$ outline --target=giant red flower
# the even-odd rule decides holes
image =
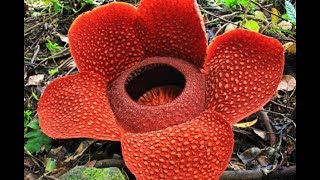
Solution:
[[[195,0],[143,0],[138,8],[128,4],[116,2],[104,5],[79,16],[73,23],[69,31],[69,41],[71,53],[80,73],[57,79],[49,84],[41,97],[38,107],[38,113],[42,132],[53,138],[89,138],[103,140],[121,141],[124,160],[126,165],[138,179],[217,179],[225,169],[231,156],[233,145],[233,133],[230,126],[260,109],[273,95],[281,78],[284,65],[284,57],[282,45],[275,39],[250,31],[238,29],[216,37],[208,47],[204,26]]]

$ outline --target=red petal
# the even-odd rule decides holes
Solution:
[[[144,51],[134,32],[134,23],[137,17],[137,11],[134,6],[124,3],[117,3],[117,2],[101,6],[93,10],[81,15],[74,21],[69,30],[69,36],[70,50],[80,72],[87,71],[97,72],[111,80],[123,71],[138,62],[143,57]]]
[[[127,133],[123,135],[121,140],[124,159],[125,163],[132,173],[139,179],[217,179],[226,168],[231,157],[233,146],[233,133],[229,124],[222,118],[220,114],[214,112],[206,111],[196,118],[188,122],[157,131],[153,131],[146,133]]]
[[[117,126],[106,95],[108,86],[104,78],[98,74],[84,72],[79,74],[69,76],[57,79],[48,85],[45,90],[40,99],[37,110],[39,117],[39,123],[41,128],[44,133],[53,138],[59,139],[66,138],[89,138],[103,140],[111,140],[118,141],[120,138],[119,128]]]
[[[284,67],[284,50],[281,44],[278,40],[251,31],[238,29],[224,34],[216,38],[213,43],[209,46],[208,53],[206,60],[208,69],[206,98],[207,108],[212,108],[223,115],[226,120],[233,124],[239,121],[262,108],[272,97],[276,90],[280,82]]]
[[[141,19],[141,26],[139,30],[140,38],[144,44],[146,51],[148,57],[157,56],[164,56],[178,58],[186,60],[202,68],[206,53],[207,41],[205,31],[200,12],[199,12],[197,4],[195,0],[183,0],[185,1],[177,0],[143,0],[138,8],[138,12]]]

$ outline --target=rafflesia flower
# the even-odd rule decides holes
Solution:
[[[208,46],[204,26],[195,0],[143,0],[137,8],[129,4],[116,2],[101,6],[79,16],[72,24],[68,33],[71,53],[80,73],[55,80],[47,86],[39,102],[38,113],[42,132],[53,138],[90,138],[100,140],[121,141],[123,157],[126,165],[138,179],[217,179],[225,169],[230,159],[233,147],[233,133],[230,126],[257,111],[270,100],[276,90],[282,75],[284,64],[284,55],[282,46],[277,40],[251,31],[238,29],[219,36]]]

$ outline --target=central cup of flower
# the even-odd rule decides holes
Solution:
[[[152,57],[144,60],[127,70],[111,83],[108,93],[110,104],[119,125],[127,132],[147,132],[162,129],[188,121],[198,116],[205,108],[205,75],[194,65],[183,60],[169,57]]]

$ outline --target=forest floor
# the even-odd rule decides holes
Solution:
[[[269,102],[259,111],[251,115],[233,127],[235,141],[233,154],[227,169],[220,179],[261,179],[267,177],[271,179],[295,178],[296,152],[296,118],[295,114],[296,100],[296,53],[295,8],[295,0],[287,1],[281,0],[277,1],[265,0],[246,1],[228,0],[197,0],[203,16],[209,40],[237,27],[241,27],[256,31],[279,40],[285,46],[285,69],[282,80],[277,92]],[[51,0],[25,0],[24,33],[24,130],[25,134],[24,169],[25,179],[59,179],[60,176],[76,166],[84,165],[94,167],[118,167],[127,179],[134,179],[134,177],[126,167],[122,159],[121,147],[119,142],[89,140],[91,139],[74,139],[54,140],[49,138],[40,131],[38,123],[38,118],[36,110],[38,101],[45,87],[55,79],[77,73],[77,69],[69,50],[67,34],[70,25],[78,15],[99,5],[111,2],[107,0],[94,1],[90,0],[73,0],[69,1]],[[137,6],[140,1],[124,1]],[[293,4],[292,8],[288,3]]]

